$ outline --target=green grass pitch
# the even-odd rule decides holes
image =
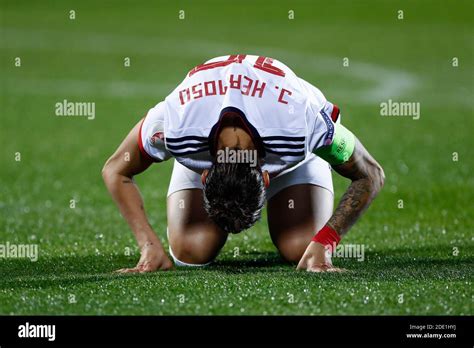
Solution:
[[[348,314],[473,315],[473,297],[474,163],[473,150],[473,1],[457,1],[262,1],[225,2],[221,1],[35,1],[1,0],[0,215],[0,244],[38,244],[39,260],[0,258],[0,314],[144,314],[331,315]],[[366,245],[365,260],[335,259],[334,264],[352,270],[345,274],[312,274],[295,271],[295,266],[282,262],[268,235],[266,216],[250,230],[230,237],[215,264],[205,269],[177,269],[171,272],[140,275],[114,275],[112,270],[135,265],[139,255],[133,237],[105,189],[100,173],[103,163],[134,124],[181,81],[188,70],[209,58],[234,52],[271,56],[286,63],[299,75],[319,87],[328,99],[341,106],[344,124],[356,134],[385,169],[387,179],[383,192],[342,242]],[[152,225],[166,246],[166,193],[172,166],[172,161],[155,166],[137,178]],[[421,118],[380,116],[380,103],[389,100],[421,103]],[[95,118],[55,116],[55,104],[64,100],[96,103]],[[339,199],[348,184],[347,180],[334,176],[336,193]],[[130,57],[130,67],[124,67],[124,58]]]

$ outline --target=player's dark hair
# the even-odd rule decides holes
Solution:
[[[265,200],[265,189],[261,171],[259,168],[251,166],[245,163],[215,163],[210,169],[205,182],[204,189],[204,206],[210,218],[224,231],[230,233],[238,233],[251,227],[254,223],[260,219],[262,210]]]

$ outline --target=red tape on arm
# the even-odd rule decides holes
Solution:
[[[341,239],[337,232],[334,229],[327,225],[325,225],[312,239],[312,241],[317,242],[323,245],[330,250],[332,254],[334,250],[339,243]]]

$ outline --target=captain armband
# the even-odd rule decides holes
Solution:
[[[335,133],[332,144],[319,148],[313,152],[326,161],[331,165],[337,165],[342,164],[348,161],[354,151],[355,145],[355,138],[354,134],[342,125],[337,123],[335,125]]]

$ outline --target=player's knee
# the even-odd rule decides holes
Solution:
[[[307,247],[309,243],[309,239],[299,237],[297,238],[282,238],[275,243],[281,255],[286,261],[290,262],[295,263],[299,262]]]
[[[171,243],[170,244],[171,249],[175,258],[185,263],[192,264],[205,264],[211,262],[213,258],[210,253],[206,252],[203,248],[195,243],[184,240],[179,242]]]
[[[217,241],[204,233],[194,232],[189,230],[185,233],[174,233],[171,231],[169,240],[171,249],[176,259],[185,263],[194,264],[205,264],[213,261],[219,252],[224,242]]]

